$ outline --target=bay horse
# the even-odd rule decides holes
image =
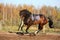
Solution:
[[[19,15],[21,19],[22,21],[23,19],[24,24],[27,25],[26,32],[27,34],[28,32],[28,30],[30,26],[38,24],[38,29],[35,33],[35,34],[39,33],[40,30],[42,30],[44,25],[48,23],[49,23],[49,27],[52,28],[54,28],[53,24],[53,20],[52,22],[51,18],[47,17],[42,14],[33,14],[29,11],[26,9],[22,10],[21,10],[19,14]],[[21,23],[18,29],[19,30],[21,25]],[[22,25],[21,29],[21,31],[23,27]]]

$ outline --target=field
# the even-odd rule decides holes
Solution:
[[[48,34],[50,33],[46,34],[40,34],[35,36],[31,35],[20,35],[13,33],[4,32],[0,32],[0,40],[60,40],[60,34]]]
[[[17,28],[18,30],[18,26],[7,26],[3,27],[3,28],[0,32],[0,40],[60,40],[60,30],[59,32],[60,29],[56,29],[52,28],[54,29],[46,28],[44,30],[40,31],[40,33],[35,36],[33,35],[28,35],[30,34],[26,35],[23,35],[14,33],[10,33],[7,31],[11,31],[16,32],[18,31]],[[37,27],[30,27],[29,32],[33,32],[37,30]],[[26,27],[23,28],[24,32],[25,32]],[[34,28],[34,29],[33,30],[33,28]]]
[[[49,28],[48,24],[47,26],[46,24],[40,32],[41,33],[59,33],[60,35],[60,29],[56,28],[51,28],[53,29]],[[19,27],[20,26],[5,26],[1,28],[0,31],[9,32],[7,31],[17,32]],[[35,32],[37,29],[38,31],[38,29],[37,25],[32,25],[29,29],[28,31],[31,32]],[[26,26],[24,26],[23,29],[24,33],[26,29]],[[20,31],[20,30],[19,29],[19,31]]]

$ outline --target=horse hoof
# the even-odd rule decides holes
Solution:
[[[24,33],[27,34],[29,34],[29,32]]]
[[[24,33],[20,32],[15,33],[18,34],[24,35]]]
[[[34,33],[30,33],[30,36],[36,36],[36,34]]]
[[[10,33],[14,33],[12,31],[8,31]]]
[[[37,36],[35,35],[37,34],[33,33],[34,36]]]

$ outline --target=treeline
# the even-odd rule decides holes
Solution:
[[[3,5],[5,4],[0,4],[0,22],[2,20],[3,25],[19,25],[20,19],[19,15],[19,11],[24,10],[22,9],[26,9],[30,11],[31,13],[38,14],[40,13],[48,17],[48,16],[51,17],[54,22],[55,22],[54,25],[59,22],[60,22],[60,8],[56,7],[57,6],[53,7],[44,5],[41,7],[36,8],[32,5],[25,5],[27,4],[21,5],[16,5],[18,6],[10,4],[9,6],[9,4]]]

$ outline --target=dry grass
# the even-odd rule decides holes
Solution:
[[[6,32],[10,31],[17,32],[18,30],[18,26],[4,26],[1,31],[5,31]],[[49,28],[46,27],[42,29],[45,29],[39,32],[48,33],[60,33],[60,29],[56,29],[52,28],[53,29]],[[31,26],[28,31],[30,32],[34,32],[39,29],[35,26]],[[26,29],[26,28],[25,26],[23,29],[24,33]],[[19,29],[19,31],[20,31],[20,30]]]

